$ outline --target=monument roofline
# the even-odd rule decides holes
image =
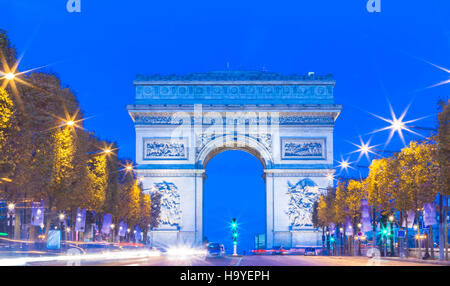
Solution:
[[[139,85],[164,84],[179,84],[198,85],[215,83],[226,84],[283,84],[328,85],[336,85],[332,75],[317,75],[313,73],[306,75],[291,74],[287,75],[273,72],[259,71],[228,71],[214,71],[208,72],[190,73],[182,75],[175,74],[169,75],[156,74],[152,75],[137,75],[134,84]]]

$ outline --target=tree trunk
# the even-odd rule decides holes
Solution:
[[[16,208],[15,211],[14,231],[14,239],[16,240],[20,240],[21,238],[21,218],[22,214],[21,210]]]
[[[448,262],[448,241],[447,230],[448,232],[447,225],[447,221],[448,203],[448,197],[449,196],[445,195],[445,206],[446,206],[444,210],[444,236],[445,254],[445,258]]]
[[[49,202],[48,209],[48,215],[44,217],[46,221],[45,226],[45,238],[47,238],[48,232],[49,231],[51,226],[51,222],[54,217],[56,214],[57,213],[53,211],[53,199],[49,198],[48,201]]]
[[[375,218],[376,211],[374,207],[372,210],[372,218],[373,230],[372,245],[372,249],[374,249],[375,248],[377,244],[377,240],[376,223],[376,216]]]
[[[431,227],[430,225],[430,239],[429,243],[431,259],[433,260],[435,259],[434,250],[433,229],[432,225]]]
[[[406,212],[405,219],[405,252],[406,258],[409,258],[409,247],[408,230],[408,216]]]
[[[439,194],[439,260],[442,261],[444,260],[444,246],[445,242],[444,235],[444,226],[443,228],[444,217],[443,219],[444,214],[443,205],[443,201],[442,194]]]
[[[394,249],[394,234],[393,221],[389,223],[390,227],[390,247],[391,255],[390,255],[391,257],[395,256]]]

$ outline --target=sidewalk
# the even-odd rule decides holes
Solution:
[[[440,261],[439,259],[431,260],[426,260],[414,258],[409,258],[391,257],[382,257],[379,259],[384,260],[398,261],[405,262],[411,262],[429,264],[433,264],[445,266],[450,266],[450,261]]]

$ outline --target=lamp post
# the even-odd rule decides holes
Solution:
[[[110,225],[111,231],[111,240],[114,244],[114,239],[115,233],[114,228],[115,230],[115,225],[113,224]]]
[[[361,250],[361,240],[359,236],[358,243],[358,256],[361,256],[362,255]],[[361,231],[362,225],[361,223],[357,223],[359,224],[357,225],[359,230],[359,234],[360,232],[362,236],[363,233]]]
[[[417,258],[419,258],[418,245],[419,244],[417,239],[418,235],[418,227],[417,225],[413,225],[414,232],[415,236],[413,237],[415,237],[415,241],[416,253]]]
[[[65,217],[64,213],[60,213],[59,215],[60,227],[59,226],[60,230],[61,240],[64,241],[66,236],[64,230],[64,221]]]
[[[13,217],[14,215],[15,205],[14,203],[10,203],[8,204],[9,222],[9,237],[11,240],[14,236],[13,237],[13,232],[14,228],[13,223],[14,218]]]

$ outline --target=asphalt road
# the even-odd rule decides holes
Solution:
[[[345,257],[311,256],[291,255],[289,256],[273,255],[271,256],[247,256],[233,257],[229,256],[220,258],[188,257],[184,258],[180,258],[164,256],[155,257],[109,260],[105,261],[99,260],[94,260],[74,262],[69,263],[62,261],[36,262],[26,264],[35,266],[42,265],[61,265],[104,266],[433,266],[433,264],[429,264],[410,262],[406,262],[385,260],[381,258],[378,260],[369,259],[365,257]]]

